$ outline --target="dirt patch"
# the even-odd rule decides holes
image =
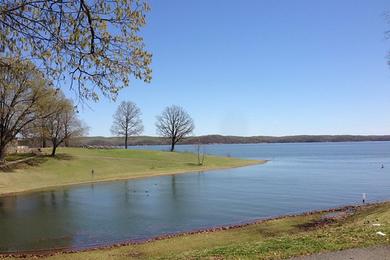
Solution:
[[[307,231],[316,229],[329,225],[333,224],[337,222],[337,220],[333,219],[320,219],[314,221],[302,224],[297,225],[298,228]]]
[[[349,208],[347,207],[341,210],[337,211],[335,211],[327,212],[320,217],[319,219],[309,222],[298,225],[296,226],[299,228],[305,230],[311,230],[320,228],[326,226],[331,225],[344,220],[348,217],[352,215],[353,215],[356,210],[356,208],[352,207]]]

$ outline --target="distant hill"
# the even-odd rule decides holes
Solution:
[[[204,144],[236,144],[259,143],[285,143],[308,142],[350,142],[373,141],[390,141],[390,135],[306,135],[284,136],[279,137],[271,136],[252,136],[248,137],[236,136],[210,135],[203,135],[205,136],[191,137],[187,138],[180,143],[183,144],[195,144],[199,143]],[[92,137],[82,137],[72,140],[71,145],[74,146],[122,146],[124,142],[124,138],[120,137],[109,137],[96,136]],[[128,141],[129,145],[157,145],[168,144],[168,140],[162,137],[144,136],[138,136],[136,137],[130,137]]]

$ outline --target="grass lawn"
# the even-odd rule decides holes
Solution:
[[[310,215],[303,215],[270,220],[239,228],[180,236],[137,245],[130,245],[107,249],[99,249],[75,253],[58,253],[46,259],[54,259],[134,259],[227,259],[278,259],[301,255],[359,247],[367,247],[375,245],[390,245],[389,239],[390,231],[390,201],[380,204],[370,205],[355,209],[354,214],[332,221],[325,221],[321,218],[325,213],[317,213]],[[384,232],[387,236],[380,236],[375,233],[379,231]],[[381,223],[379,227],[373,226],[374,223]]]
[[[56,186],[93,182],[155,176],[194,171],[199,171],[237,167],[261,163],[265,161],[253,160],[245,160],[233,158],[210,156],[205,157],[204,165],[200,166],[197,163],[197,155],[189,153],[137,150],[112,149],[59,148],[57,157],[41,156],[27,162],[11,166],[0,171],[0,195],[28,191],[43,189]],[[94,173],[92,177],[92,169]]]

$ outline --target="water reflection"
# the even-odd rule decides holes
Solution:
[[[172,197],[175,201],[177,197],[176,190],[176,176],[174,175],[172,176],[171,177],[171,181]]]
[[[68,195],[66,190],[58,192],[39,193],[35,195],[31,195],[27,198],[23,196],[14,196],[1,198],[0,215],[1,223],[0,228],[1,240],[0,251],[9,251],[18,250],[20,245],[23,244],[27,250],[38,248],[54,247],[58,248],[71,246],[73,243],[74,232],[68,232],[69,229],[73,231],[72,222],[67,220],[72,218],[71,211],[67,210],[63,212],[62,208],[68,208]]]

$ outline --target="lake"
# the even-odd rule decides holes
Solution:
[[[205,145],[200,148],[210,154],[255,159],[271,159],[267,164],[224,170],[157,177],[143,179],[84,185],[60,188],[54,190],[0,198],[0,252],[30,251],[65,248],[76,249],[116,243],[131,240],[141,240],[165,234],[246,222],[251,220],[338,206],[361,203],[362,193],[367,193],[368,202],[390,200],[390,142],[362,142],[358,143],[311,143]],[[167,146],[139,146],[131,149],[152,149],[167,150]],[[178,151],[195,151],[197,147],[189,145],[176,146]]]

